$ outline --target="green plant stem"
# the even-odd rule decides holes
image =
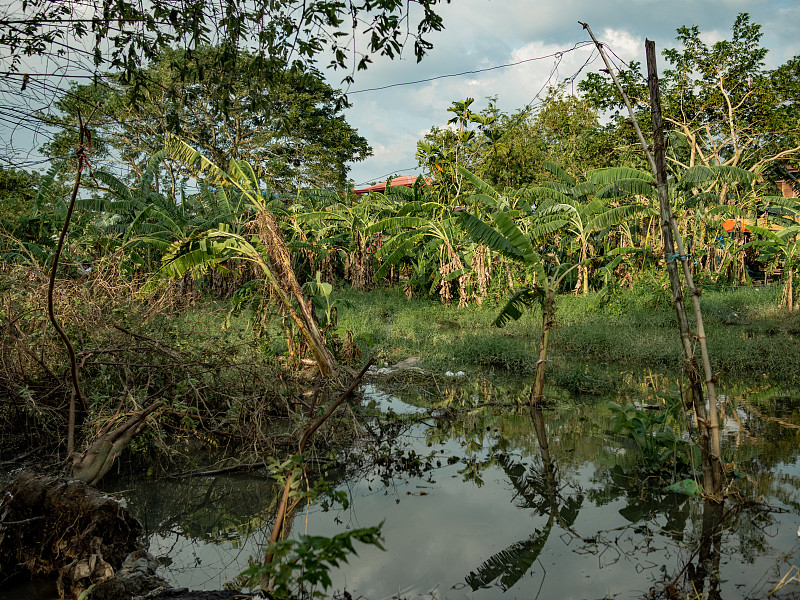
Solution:
[[[540,407],[542,399],[550,332],[555,322],[555,314],[556,310],[554,292],[552,288],[548,286],[543,304],[542,331],[536,369],[534,384],[531,390],[530,403],[532,407]]]

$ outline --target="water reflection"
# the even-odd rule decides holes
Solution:
[[[548,517],[544,527],[535,529],[527,538],[514,543],[498,553],[494,554],[466,577],[466,582],[473,591],[486,588],[496,581],[504,592],[509,590],[525,575],[530,571],[544,549],[555,523],[562,528],[566,535],[578,537],[571,528],[585,499],[580,489],[564,498],[558,482],[556,467],[551,458],[543,413],[541,406],[531,407],[531,414],[541,459],[541,464],[528,466],[503,454],[497,455],[497,462],[507,477],[515,493],[513,498],[514,506],[523,509],[533,509],[536,515]]]
[[[349,509],[324,511],[319,505],[299,508],[293,523],[293,534],[333,535],[347,528],[372,526],[384,521],[385,553],[368,550],[332,575],[335,589],[374,600],[417,597],[494,599],[522,597],[561,598],[640,597],[765,598],[798,561],[797,529],[800,524],[800,402],[797,397],[766,386],[757,391],[733,387],[723,390],[727,429],[724,460],[731,480],[731,500],[722,508],[648,484],[637,470],[636,449],[623,437],[612,434],[607,400],[574,398],[552,393],[545,408],[531,414],[526,405],[528,382],[477,378],[436,387],[381,390],[375,384],[367,390],[374,411],[392,413],[368,425],[369,439],[343,460],[339,485],[351,498]],[[211,589],[233,579],[247,564],[247,558],[262,556],[277,493],[271,481],[252,477],[129,483],[122,492],[153,534],[154,544],[173,559],[171,577],[176,583]],[[652,402],[652,388],[646,382],[638,388],[627,385],[624,402]],[[788,598],[800,594],[797,582],[788,582],[775,595]],[[199,571],[205,578],[201,586],[187,582]]]

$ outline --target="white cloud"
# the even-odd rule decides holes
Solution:
[[[609,46],[614,53],[627,62],[635,60],[641,56],[644,45],[644,37],[636,36],[627,31],[611,28],[604,28],[602,41]]]
[[[587,21],[599,38],[622,60],[644,62],[644,38],[655,40],[658,53],[675,44],[676,28],[697,24],[708,43],[727,38],[738,11],[750,11],[752,21],[763,25],[764,45],[771,49],[768,66],[777,66],[800,52],[800,39],[796,34],[800,6],[789,7],[781,0],[674,0],[669,6],[653,0],[610,0],[600,3],[583,0],[541,0],[537,2],[520,2],[516,0],[461,0],[440,8],[446,31],[429,36],[436,48],[419,65],[408,59],[400,62],[379,61],[368,72],[358,74],[355,89],[481,69],[562,52],[589,38],[577,21]],[[571,76],[583,66],[590,54],[591,46],[574,52],[524,63],[514,67],[443,79],[374,93],[380,118],[393,124],[390,128],[381,127],[381,143],[392,148],[390,163],[385,155],[360,164],[352,170],[354,179],[360,181],[394,170],[413,168],[416,164],[412,137],[448,120],[446,109],[452,101],[470,97],[476,98],[475,109],[486,107],[485,96],[497,96],[500,110],[512,112],[526,105],[548,86]],[[374,144],[366,108],[366,95],[353,95],[354,109],[348,113],[348,119]],[[603,64],[596,58],[584,71],[601,69]],[[399,141],[401,133],[410,143],[404,148]]]

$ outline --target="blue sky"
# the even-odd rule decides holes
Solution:
[[[674,45],[677,27],[697,25],[708,43],[727,38],[738,13],[749,12],[752,21],[763,26],[762,44],[771,50],[767,58],[768,67],[776,67],[800,52],[800,2],[780,0],[674,0],[670,2],[651,0],[554,0],[536,1],[504,0],[455,0],[441,9],[446,30],[430,36],[435,49],[419,64],[411,54],[398,60],[376,60],[369,70],[358,73],[350,92],[500,65],[562,52],[589,38],[577,21],[587,22],[597,37],[625,61],[635,60],[644,63],[644,38],[654,39],[658,52]],[[446,111],[451,102],[473,96],[477,109],[485,107],[487,96],[497,96],[499,109],[512,113],[532,101],[542,89],[576,73],[591,55],[591,46],[564,54],[558,63],[553,57],[505,69],[370,92],[351,93],[352,108],[347,113],[348,120],[373,145],[374,157],[352,166],[350,177],[358,184],[382,180],[388,174],[416,173],[415,144],[431,127],[444,125],[449,117]],[[581,72],[598,71],[603,65],[595,53],[595,60]],[[340,73],[331,72],[328,81],[339,86]]]

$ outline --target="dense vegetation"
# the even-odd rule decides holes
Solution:
[[[665,265],[684,262],[703,289],[710,352],[723,377],[762,377],[795,382],[798,370],[795,275],[800,265],[800,201],[779,194],[776,181],[793,183],[800,160],[800,82],[796,58],[775,70],[765,70],[760,28],[742,14],[733,26],[732,39],[706,46],[696,28],[679,29],[680,49],[665,51],[664,116],[668,130],[669,198],[686,251],[667,255],[660,233],[656,185],[625,116],[602,117],[620,106],[615,90],[599,75],[586,78],[577,96],[552,88],[541,110],[502,115],[493,104],[475,113],[472,99],[453,102],[451,127],[434,129],[417,145],[420,165],[429,179],[360,196],[345,188],[348,161],[362,159],[370,149],[339,113],[346,101],[306,65],[271,62],[269,88],[231,82],[222,68],[229,49],[223,45],[187,52],[161,48],[140,78],[73,86],[57,105],[61,115],[40,118],[62,129],[46,149],[53,158],[68,154],[80,139],[78,163],[55,160],[46,174],[0,170],[3,288],[0,389],[8,400],[1,415],[10,430],[68,450],[75,475],[95,483],[129,443],[149,457],[165,457],[169,440],[194,438],[224,456],[225,445],[252,448],[255,456],[276,455],[279,447],[297,445],[298,431],[315,432],[311,424],[367,354],[393,361],[415,353],[434,371],[469,365],[537,376],[530,403],[541,402],[545,362],[552,361],[548,379],[578,393],[598,393],[616,384],[594,377],[593,364],[618,360],[629,369],[680,369],[681,361]],[[649,110],[638,65],[620,75],[641,117]],[[535,305],[543,310],[542,328],[517,319]],[[326,423],[330,444],[348,441],[333,423]],[[255,70],[264,56],[243,54],[239,59]],[[284,463],[287,491],[299,466]],[[128,167],[122,176],[109,167],[116,162]],[[391,44],[373,48],[391,54]]]
[[[223,49],[206,48],[190,55],[164,50],[149,67],[150,87],[76,85],[58,104],[62,117],[41,117],[63,128],[46,150],[60,157],[76,142],[75,120],[91,105],[98,111],[93,118],[95,170],[83,180],[61,258],[61,306],[75,306],[68,295],[82,289],[90,306],[125,305],[125,315],[155,314],[156,299],[201,296],[221,300],[233,312],[249,311],[255,326],[246,343],[266,360],[313,358],[327,373],[336,361],[329,349],[351,358],[359,352],[348,329],[336,326],[337,312],[346,310],[331,286],[361,290],[399,285],[408,298],[438,298],[446,305],[498,304],[510,296],[495,324],[502,325],[536,300],[533,292],[547,280],[553,293],[593,294],[597,307],[619,306],[627,290],[663,289],[664,251],[659,233],[654,181],[631,138],[630,121],[618,113],[604,126],[600,111],[618,107],[617,95],[603,77],[593,75],[581,84],[582,97],[553,88],[540,111],[504,115],[494,105],[475,113],[472,99],[453,103],[451,127],[432,130],[419,144],[418,158],[430,180],[361,197],[340,190],[348,161],[363,155],[369,149],[338,113],[343,99],[310,73],[287,67],[268,90],[239,89],[219,106],[220,78],[211,75]],[[775,180],[794,182],[791,168],[798,164],[798,81],[793,60],[773,71],[764,70],[759,27],[742,14],[733,26],[732,39],[705,46],[696,27],[678,30],[682,49],[665,51],[664,105],[669,137],[670,194],[686,253],[696,280],[706,288],[782,282],[781,306],[794,307],[793,278],[798,266],[797,218],[800,202],[778,195]],[[34,299],[42,295],[34,285],[50,267],[69,206],[67,195],[76,171],[70,161],[56,161],[45,175],[3,170],[3,264],[8,276],[24,278],[6,302],[7,346],[18,351],[24,337],[44,333]],[[13,399],[41,387],[56,414],[62,402],[51,386],[61,380],[57,349],[36,355],[37,340],[27,339],[15,375],[6,377],[5,386]],[[82,342],[84,376],[88,376],[104,344],[78,327],[71,334]],[[620,75],[640,112],[647,109],[636,64]],[[116,397],[120,389],[92,385],[88,393]],[[120,161],[130,169],[120,177],[102,166]],[[205,74],[202,80],[185,79],[177,64]],[[165,383],[153,380],[141,391],[147,399]],[[129,119],[133,92],[146,99],[134,109],[139,118]],[[108,324],[150,323],[137,316]],[[77,314],[62,319],[68,328],[76,325]],[[510,247],[525,238],[524,250]],[[127,290],[117,299],[110,289]]]

